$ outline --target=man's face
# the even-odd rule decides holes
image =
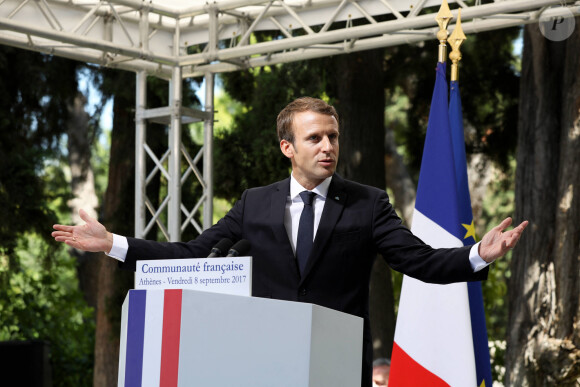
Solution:
[[[373,387],[377,387],[388,386],[388,383],[390,367],[389,365],[380,365],[382,366],[377,366],[373,368]]]
[[[339,131],[338,123],[334,117],[309,111],[294,114],[293,124],[294,144],[282,139],[280,146],[285,156],[291,159],[294,177],[305,188],[311,190],[335,172],[338,159],[339,147],[338,139]]]

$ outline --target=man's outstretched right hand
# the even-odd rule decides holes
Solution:
[[[56,241],[64,243],[74,248],[85,251],[94,252],[99,252],[103,251],[107,253],[110,252],[113,245],[113,235],[107,231],[105,227],[95,219],[89,216],[85,211],[81,209],[79,215],[85,224],[73,226],[56,224],[52,227],[57,231],[53,231],[51,235]]]

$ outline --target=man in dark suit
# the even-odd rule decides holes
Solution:
[[[434,249],[426,245],[403,226],[392,207],[384,190],[348,181],[335,174],[339,148],[339,119],[333,107],[318,99],[301,98],[289,104],[278,116],[277,123],[281,152],[292,161],[292,173],[289,178],[271,185],[247,190],[224,218],[193,241],[185,242],[156,242],[118,236],[111,233],[81,210],[81,217],[87,224],[78,226],[55,225],[54,238],[76,248],[91,251],[103,251],[122,262],[122,268],[134,269],[137,259],[163,259],[207,256],[213,246],[223,238],[234,240],[247,239],[251,246],[248,255],[253,257],[252,296],[313,303],[362,317],[364,322],[362,386],[371,386],[372,354],[368,305],[368,294],[371,269],[376,255],[380,253],[393,269],[426,282],[445,283],[479,280],[487,278],[487,264],[504,254],[516,244],[527,221],[510,231],[503,231],[512,222],[509,218],[485,235],[481,242],[475,246],[451,249]],[[305,195],[303,190],[315,193]],[[304,229],[310,233],[304,236]]]

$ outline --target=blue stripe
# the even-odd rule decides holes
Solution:
[[[146,300],[146,290],[129,290],[129,306],[127,332],[127,343],[125,369],[125,387],[140,387],[142,384],[143,358],[145,320]]]
[[[485,312],[484,308],[481,282],[468,282],[468,292],[474,349],[475,360],[477,381],[477,386],[480,386],[482,381],[485,380],[485,386],[492,386],[492,380],[490,359],[485,317]]]

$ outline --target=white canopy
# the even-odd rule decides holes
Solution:
[[[438,30],[434,19],[442,0],[147,0],[0,0],[0,43],[101,65],[137,72],[135,218],[135,237],[142,237],[157,224],[168,240],[178,241],[185,227],[193,226],[198,232],[212,223],[213,182],[212,142],[213,136],[213,88],[214,74],[259,66],[270,65],[434,39]],[[472,0],[468,6],[464,0],[448,0],[456,17],[458,8],[462,8],[462,26],[466,34],[537,22],[541,17],[580,14],[580,1],[546,0],[499,0],[483,5],[481,0]],[[193,76],[204,76],[207,84],[204,111],[183,107],[181,101],[181,79]],[[146,78],[148,74],[169,80],[170,105],[166,107],[146,108]],[[194,121],[205,121],[204,148],[192,158],[181,144],[181,126]],[[147,145],[146,123],[151,121],[169,124],[169,148],[163,155],[155,155]],[[191,176],[196,176],[204,189],[203,195],[191,210],[181,204],[181,184]],[[156,209],[146,196],[146,185],[156,173],[163,173],[167,182],[167,195]],[[270,40],[259,41],[254,37],[257,31],[269,31]],[[152,172],[145,169],[147,156],[155,162]],[[203,227],[195,219],[203,207]],[[197,166],[201,159],[204,164],[201,172]],[[167,224],[162,223],[163,213],[167,214]],[[180,169],[184,162],[188,166],[185,172]]]
[[[219,0],[210,1],[190,0],[2,0],[0,4],[0,43],[62,56],[93,63],[135,71],[143,70],[169,80],[172,66],[181,66],[183,77],[238,70],[244,68],[280,63],[433,39],[437,30],[433,14],[441,6],[441,0]],[[469,6],[462,0],[449,0],[456,16],[458,6],[462,8],[463,27],[466,33],[470,33],[536,22],[543,12],[557,13],[559,7],[552,10],[546,7],[562,4],[561,0],[501,0],[481,5],[481,0],[475,0],[475,5]],[[257,31],[273,31],[278,35],[273,41],[258,42],[250,36]],[[577,15],[580,9],[580,2],[567,5]]]

